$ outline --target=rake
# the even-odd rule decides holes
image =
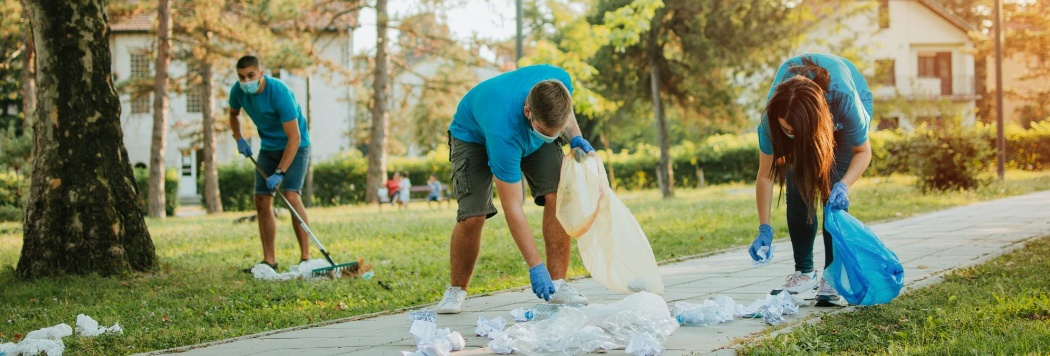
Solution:
[[[317,277],[330,276],[334,276],[345,271],[355,272],[359,267],[358,261],[342,264],[336,264],[325,249],[322,244],[281,191],[279,187],[275,187],[275,194],[281,198],[291,213],[298,222],[301,227],[308,235],[320,251],[331,266],[313,269],[311,272],[313,276]],[[257,171],[261,174],[264,179],[268,178],[267,174],[261,170],[254,158],[249,156],[249,158],[255,167]]]

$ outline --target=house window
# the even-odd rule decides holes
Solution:
[[[892,59],[880,59],[875,61],[875,83],[888,86],[895,86],[895,61]]]
[[[150,76],[149,58],[144,54],[131,54],[131,79],[136,80],[141,80]],[[148,113],[150,112],[150,94],[135,96],[133,95],[131,102],[131,113],[135,114]]]
[[[889,0],[880,0],[878,10],[878,21],[880,29],[885,29],[889,28],[890,24]]]
[[[927,54],[920,54],[918,57],[918,77],[938,77],[937,72],[936,59],[936,55],[932,53]]]
[[[198,87],[195,86],[190,88],[186,91],[186,111],[189,113],[198,113],[202,112],[202,90]]]

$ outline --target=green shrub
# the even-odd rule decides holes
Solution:
[[[0,172],[0,221],[21,221],[23,216],[24,206],[25,200],[24,195],[28,187],[28,181],[20,175],[11,171]]]
[[[977,188],[982,182],[978,176],[987,170],[993,159],[993,149],[987,145],[987,138],[983,130],[955,127],[932,129],[923,126],[913,132],[909,143],[911,171],[917,178],[917,186],[924,191],[937,190],[968,189]]]
[[[173,169],[167,169],[165,173],[165,216],[174,216],[178,203],[178,193],[179,175],[177,170]],[[148,214],[148,190],[149,168],[134,168],[134,176],[138,190],[138,198],[140,208],[143,214]]]
[[[1050,120],[1041,122],[1031,122],[1031,129],[1025,130],[1016,129],[1005,132],[1007,167],[1025,170],[1043,170],[1050,169]],[[994,137],[990,135],[993,149],[996,144]]]
[[[18,206],[0,205],[0,222],[11,221],[22,221],[24,213],[24,209]]]
[[[330,206],[350,204],[354,204],[364,201],[366,190],[367,159],[356,150],[339,155],[329,160],[312,163],[313,175],[313,201],[316,206]]]
[[[866,174],[877,176],[887,176],[895,173],[902,174],[908,173],[909,161],[909,153],[910,135],[902,130],[898,129],[896,130],[890,130],[873,132],[869,134],[869,141],[872,147],[872,159]]]
[[[234,163],[219,165],[217,168],[217,174],[220,193],[220,198],[224,211],[254,211],[254,167],[247,159],[238,159]]]

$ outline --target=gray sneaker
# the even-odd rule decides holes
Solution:
[[[848,304],[839,294],[831,283],[826,279],[822,278],[819,283],[815,300],[816,301],[815,306],[821,307],[840,306],[847,306]]]
[[[563,282],[560,287],[557,288],[555,293],[550,298],[549,303],[554,304],[575,304],[588,305],[590,301],[571,285],[566,282]]]
[[[457,314],[461,312],[463,303],[467,293],[460,287],[456,286],[446,285],[446,290],[442,299],[437,305],[436,312],[440,314]]]
[[[792,294],[796,294],[812,290],[817,287],[818,283],[814,272],[811,272],[812,276],[803,273],[799,271],[795,271],[794,274],[788,276],[785,280],[785,282],[782,288]]]

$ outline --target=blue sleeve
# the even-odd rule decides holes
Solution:
[[[520,182],[522,176],[521,167],[521,162],[522,150],[518,148],[519,144],[513,142],[509,142],[500,137],[492,135],[486,135],[485,144],[487,153],[489,158],[488,162],[491,171],[496,178],[507,183],[515,183]]]
[[[281,122],[286,122],[298,120],[298,113],[296,109],[295,100],[290,90],[285,86],[281,86],[282,90],[278,92],[274,103]]]
[[[238,98],[240,97],[242,92],[238,84],[235,83],[231,89],[228,102],[231,109],[235,110],[239,110],[243,107],[239,102]]]
[[[851,93],[842,93],[839,105],[843,115],[842,125],[847,137],[851,145],[855,147],[862,145],[868,138],[868,134],[871,118],[872,107],[870,95],[866,101],[858,90]]]

